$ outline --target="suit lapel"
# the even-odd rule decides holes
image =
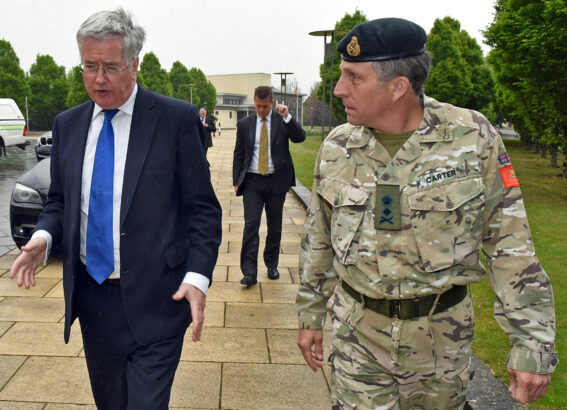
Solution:
[[[278,134],[278,130],[281,124],[281,117],[278,115],[273,111],[272,110],[271,119],[270,140],[270,152],[272,152],[272,148],[274,144],[275,139]],[[273,160],[273,155],[272,157],[272,162]]]
[[[69,144],[68,152],[69,156],[64,164],[66,177],[70,188],[64,191],[71,196],[70,201],[70,209],[76,209],[78,212],[71,212],[71,227],[76,227],[76,229],[71,228],[75,233],[76,243],[78,244],[79,235],[82,183],[83,167],[86,144],[89,128],[91,123],[94,106],[93,102],[89,101],[76,119],[70,123],[67,139],[64,143]]]
[[[153,105],[153,99],[148,91],[139,86],[134,107],[126,159],[123,184],[120,217],[120,226],[122,226],[129,209],[146,158],[154,136],[158,120],[158,114],[152,111]]]
[[[257,121],[257,116],[255,113],[254,115],[251,119],[248,134],[248,144],[250,148],[252,154],[253,153],[255,144],[256,133]],[[251,153],[250,157],[251,159],[252,155]]]

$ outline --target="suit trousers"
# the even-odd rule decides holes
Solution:
[[[263,255],[265,265],[269,268],[277,268],[278,264],[281,238],[283,206],[285,200],[286,192],[281,192],[275,187],[280,186],[277,174],[263,176],[255,173],[247,173],[243,185],[243,199],[245,224],[242,243],[240,262],[242,273],[246,276],[257,278],[257,266],[259,242],[259,230],[261,221],[262,211],[265,207],[267,226],[267,233]]]
[[[129,327],[122,300],[121,286],[105,281],[99,286],[83,268],[77,279],[77,311],[80,323],[88,371],[94,398],[98,409],[116,410],[121,409],[168,409],[171,388],[182,350],[184,333],[171,338],[147,345],[141,345],[136,342]]]

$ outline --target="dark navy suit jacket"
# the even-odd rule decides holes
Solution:
[[[277,185],[274,189],[278,192],[283,193],[289,191],[290,187],[295,185],[295,176],[293,163],[289,148],[289,140],[295,143],[305,141],[306,135],[302,128],[293,117],[287,124],[280,115],[272,109],[270,131],[270,150],[272,162],[274,166],[274,180]],[[242,195],[242,191],[243,183],[253,155],[256,135],[256,126],[258,115],[255,113],[242,119],[237,122],[237,133],[233,159],[233,186],[238,186],[237,192],[237,196]]]
[[[189,303],[185,300],[176,302],[172,298],[188,271],[200,273],[211,279],[221,239],[221,209],[210,181],[210,175],[202,144],[203,130],[196,107],[186,102],[166,97],[146,90],[138,86],[125,165],[120,217],[121,292],[129,325],[137,342],[147,344],[172,337],[184,331],[191,321]],[[80,206],[83,159],[94,103],[90,101],[59,114],[54,120],[51,168],[51,184],[46,205],[39,219],[36,229],[46,229],[52,236],[54,246],[61,243],[63,250],[63,279],[65,302],[65,342],[69,339],[70,327],[75,318],[75,284],[80,262]]]

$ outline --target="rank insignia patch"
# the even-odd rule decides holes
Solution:
[[[508,153],[504,153],[500,155],[499,155],[498,159],[501,164],[502,164],[506,163],[510,161],[510,157]]]
[[[376,229],[388,230],[392,231],[401,230],[401,216],[400,193],[400,185],[377,185],[376,190],[375,225]]]
[[[499,169],[505,188],[518,187],[520,186],[517,177],[513,168],[512,165],[508,165]]]

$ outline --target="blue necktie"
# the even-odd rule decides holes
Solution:
[[[87,228],[86,253],[86,267],[90,275],[100,284],[114,271],[113,223],[113,188],[114,166],[114,133],[111,121],[119,110],[103,110],[105,117],[104,122],[98,139],[92,175]]]

